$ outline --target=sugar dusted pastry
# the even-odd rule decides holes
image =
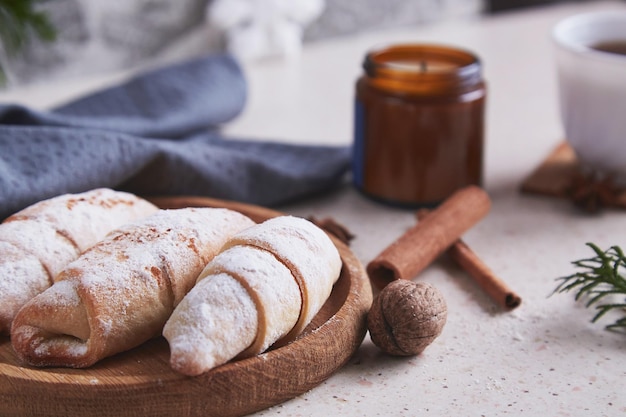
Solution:
[[[21,309],[14,321],[11,333],[11,342],[19,358],[28,364],[39,366],[87,367],[101,359],[132,348],[161,333],[162,328],[173,310],[195,283],[200,272],[232,235],[254,224],[252,220],[237,212],[225,209],[201,208],[188,208],[175,210],[162,210],[151,216],[117,229],[60,272],[54,285],[31,300]]]
[[[108,189],[97,189],[85,193],[61,195],[32,205],[6,219],[0,226],[0,334],[8,334],[15,314],[26,302],[50,286],[54,281],[56,275],[69,263],[77,258],[84,251],[105,237],[108,232],[126,223],[155,212],[159,209],[150,203],[129,193],[119,192]]]
[[[338,251],[328,236],[309,221],[297,217],[283,216],[271,219],[238,233],[226,243],[222,252],[209,263],[199,276],[197,284],[177,307],[164,328],[163,334],[169,343],[171,352],[170,363],[173,369],[188,375],[199,375],[236,357],[245,357],[259,354],[275,343],[287,343],[297,337],[325,303],[340,273],[341,261]]]

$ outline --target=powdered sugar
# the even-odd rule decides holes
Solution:
[[[86,344],[79,340],[67,336],[63,336],[52,339],[45,339],[41,338],[41,343],[37,344],[33,352],[36,356],[48,356],[52,354],[52,352],[61,352],[68,357],[73,358],[78,358],[82,357],[87,353],[88,347]]]
[[[59,274],[57,283],[43,293],[42,297],[60,284],[72,286],[80,298],[83,307],[87,313],[91,331],[88,349],[78,363],[82,366],[87,366],[104,357],[133,347],[160,333],[163,325],[171,313],[175,304],[192,286],[207,261],[216,254],[227,239],[236,232],[254,224],[250,219],[236,212],[224,209],[198,208],[188,208],[175,210],[162,210],[151,216],[126,225],[110,234],[102,241],[87,251]],[[53,314],[46,323],[39,324],[44,334],[56,319]],[[72,321],[63,323],[66,328],[64,332],[59,329],[58,333],[72,334]],[[26,307],[36,310],[38,297]],[[74,358],[61,365],[75,366]],[[23,315],[28,318],[29,312],[25,311]],[[23,323],[29,325],[27,318]],[[64,301],[59,301],[59,308]]]
[[[76,259],[82,251],[95,244],[114,228],[139,217],[153,213],[158,209],[154,205],[131,194],[105,189],[98,189],[80,194],[67,194],[37,203],[11,216],[0,225],[0,242],[6,242],[21,250],[23,261],[15,257],[15,251],[11,249],[11,255],[0,247],[0,288],[5,289],[0,294],[0,333],[8,329],[17,310],[28,300],[45,289],[68,263]],[[11,265],[5,267],[5,264],[11,256]]]
[[[30,299],[48,287],[49,281],[47,272],[39,261],[33,256],[23,252],[22,250],[7,242],[0,241],[0,251],[2,258],[0,265],[0,300],[1,304],[0,313],[0,333],[8,333],[14,316],[21,307]]]
[[[239,355],[252,355],[263,351],[278,339],[285,336],[286,340],[299,334],[326,301],[340,272],[341,262],[337,249],[325,233],[312,223],[300,218],[286,216],[271,219],[242,231],[227,242],[222,251],[203,271],[196,285],[177,307],[162,332],[170,343],[172,368],[187,375],[198,375]],[[255,336],[249,330],[257,321],[259,325]],[[237,291],[239,296],[232,295]]]
[[[341,267],[341,261],[338,251],[328,236],[323,231],[308,220],[292,216],[280,216],[266,221],[254,227],[243,231],[228,242],[227,247],[239,245],[253,245],[271,252],[290,269],[301,288],[303,303],[301,316],[290,337],[294,337],[301,332],[317,313],[331,293],[334,282],[338,279]]]
[[[258,320],[256,307],[248,292],[238,280],[227,274],[221,273],[209,276],[198,283],[176,309],[164,328],[163,333],[170,345],[171,354],[170,363],[175,370],[188,375],[198,375],[233,358],[253,342],[256,334]]]
[[[48,199],[31,206],[8,218],[6,222],[29,219],[54,225],[58,232],[74,242],[81,253],[102,239],[112,230],[135,219],[147,216],[156,212],[158,208],[147,201],[132,194],[101,188],[78,194],[67,194]]]
[[[18,247],[24,252],[32,255],[39,259],[49,273],[51,283],[53,278],[57,274],[70,262],[76,259],[80,253],[74,244],[62,235],[58,233],[54,225],[45,221],[23,220],[0,224],[0,241],[9,242]]]
[[[249,246],[235,246],[220,253],[206,267],[201,276],[225,272],[238,279],[250,293],[255,302],[259,318],[259,327],[255,342],[241,356],[248,356],[255,355],[264,351],[271,345],[281,338],[287,335],[295,325],[300,315],[302,301],[299,287],[290,270],[283,265],[275,256],[265,250]]]

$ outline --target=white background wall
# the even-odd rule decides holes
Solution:
[[[42,6],[58,31],[57,40],[52,43],[33,42],[23,53],[3,64],[9,79],[9,86],[27,83],[48,82],[63,78],[130,67],[165,56],[190,56],[222,49],[222,35],[207,24],[206,15],[211,0],[55,0],[44,2]],[[324,10],[320,17],[304,30],[303,42],[312,42],[367,30],[427,23],[442,19],[472,16],[482,11],[482,0],[326,0]],[[248,0],[254,2],[276,2],[281,0]]]

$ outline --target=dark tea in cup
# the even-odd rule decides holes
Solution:
[[[596,50],[615,54],[626,55],[626,39],[622,40],[618,40],[604,41],[596,43],[591,45],[590,48]]]

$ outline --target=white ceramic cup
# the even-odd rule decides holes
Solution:
[[[584,168],[603,175],[611,175],[621,183],[626,182],[626,55],[596,50],[593,46],[606,41],[621,41],[626,43],[626,10],[591,13],[573,16],[558,23],[553,30],[553,39],[556,46],[556,58],[559,86],[561,115],[567,140],[575,151]]]

